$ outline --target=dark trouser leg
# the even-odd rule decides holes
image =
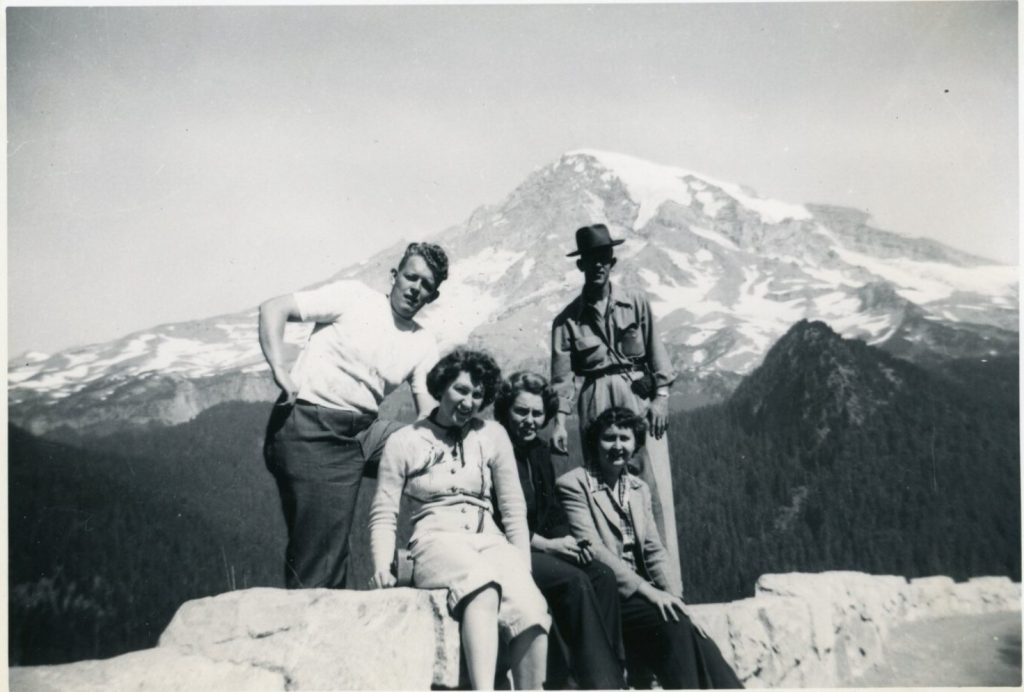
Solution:
[[[345,584],[349,535],[364,464],[363,452],[356,434],[365,424],[365,419],[350,413],[302,403],[289,407],[276,407],[268,425],[265,452],[268,467],[277,481],[289,537],[285,562],[285,581],[288,588],[343,588]]]
[[[621,662],[625,660],[620,609],[620,600],[618,590],[618,583],[614,572],[606,565],[595,559],[581,568],[587,575],[593,588],[605,634],[612,647],[620,664],[618,673],[620,681],[622,680],[622,667]]]
[[[570,669],[580,689],[617,689],[622,687],[623,677],[617,638],[613,638],[618,618],[618,598],[614,588],[609,596],[599,569],[595,571],[607,602],[600,601],[588,573],[556,557],[532,552],[533,577],[548,603],[560,635],[567,644],[571,660]],[[565,681],[549,680],[549,683],[559,684]]]
[[[621,607],[624,636],[632,675],[634,662],[655,672],[664,689],[731,689],[742,688],[742,684],[724,659],[713,641],[703,636],[685,615],[681,615],[678,622],[663,622],[658,608],[638,594],[622,601]]]

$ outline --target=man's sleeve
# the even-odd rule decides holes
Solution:
[[[560,316],[555,318],[552,326],[551,369],[551,384],[559,399],[558,411],[567,415],[571,413],[575,399],[575,376],[571,367],[571,347],[568,330],[563,320]]]
[[[423,356],[420,360],[414,367],[410,380],[411,389],[414,394],[427,394],[426,378],[429,372],[439,360],[439,354],[435,338],[430,332],[424,332],[424,341]]]
[[[636,298],[637,308],[644,331],[645,349],[648,356],[648,364],[655,378],[656,386],[660,387],[669,385],[674,381],[676,374],[673,368],[667,351],[660,338],[654,323],[654,319],[647,296],[638,293]]]
[[[349,281],[340,281],[327,284],[312,290],[295,292],[293,296],[302,321],[307,322],[332,322],[342,315],[357,298],[360,287],[357,283]]]

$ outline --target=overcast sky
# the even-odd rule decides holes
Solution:
[[[790,201],[834,203],[867,210],[878,226],[910,236],[927,236],[1000,262],[1017,263],[1017,8],[1013,2],[851,3],[548,6],[14,8],[7,13],[9,355],[29,349],[47,352],[111,338],[159,324],[238,310],[313,282],[402,238],[421,238],[465,219],[476,206],[499,202],[533,170],[580,146],[621,152],[748,185],[763,195]]]

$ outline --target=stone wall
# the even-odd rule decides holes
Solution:
[[[11,669],[10,682],[14,691],[101,690],[117,689],[160,690],[422,689],[457,686],[459,674],[458,624],[446,614],[443,593],[402,588],[369,592],[317,590],[296,591],[256,588],[184,603],[154,648],[106,660]],[[914,579],[849,572],[830,572],[818,574],[769,574],[758,579],[754,597],[729,603],[690,606],[693,619],[712,637],[748,687],[835,687],[882,661],[882,646],[891,628],[902,622],[955,615],[1021,610],[1021,586],[1005,578],[984,577],[957,584],[945,576]]]
[[[957,584],[947,577],[932,577],[909,580],[896,576],[882,576],[853,572],[827,572],[818,574],[767,574],[758,579],[754,597],[730,603],[694,606],[694,619],[708,629],[747,687],[835,687],[854,679],[882,660],[884,643],[892,627],[908,621],[960,615],[1021,610],[1021,585],[1003,577],[981,577]]]

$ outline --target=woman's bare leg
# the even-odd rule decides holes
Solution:
[[[494,683],[498,646],[498,614],[499,596],[497,587],[493,584],[468,597],[463,609],[461,624],[461,640],[471,687],[478,690],[492,690]]]
[[[509,643],[509,655],[515,690],[541,690],[546,676],[547,647],[548,643],[547,634],[539,625],[527,629],[514,638]]]

